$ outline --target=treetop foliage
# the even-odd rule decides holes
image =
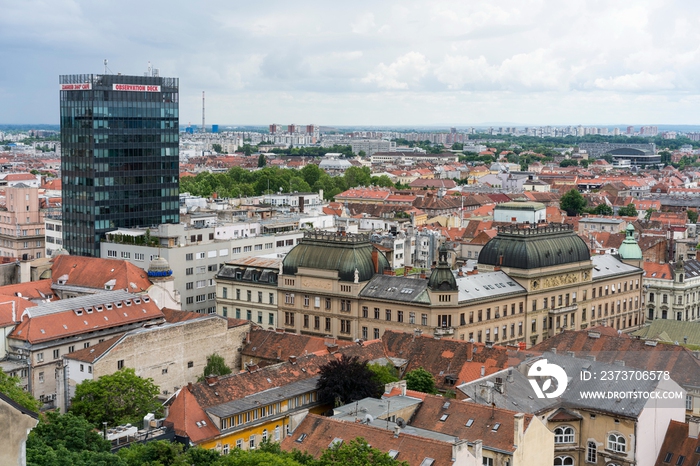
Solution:
[[[340,359],[334,359],[320,368],[320,377],[317,384],[319,401],[337,406],[343,405],[369,397],[379,397],[383,390],[383,386],[376,379],[373,372],[369,369],[366,361],[360,361],[357,356],[351,357],[343,354]]]

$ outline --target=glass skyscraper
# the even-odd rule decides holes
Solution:
[[[179,222],[179,168],[178,79],[155,76],[83,75],[60,75],[60,101],[63,245],[70,254],[99,257],[100,251],[99,244],[106,232],[117,229]]]

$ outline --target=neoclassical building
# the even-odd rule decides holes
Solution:
[[[636,328],[643,323],[642,294],[640,260],[634,253],[621,259],[608,255],[591,257],[584,242],[569,225],[550,224],[545,226],[526,228],[507,227],[499,229],[498,235],[485,245],[479,257],[477,272],[452,271],[448,265],[446,247],[440,247],[439,260],[429,277],[384,275],[387,259],[372,246],[366,235],[307,232],[301,242],[285,257],[278,281],[279,327],[289,331],[312,335],[330,335],[341,339],[368,340],[379,338],[385,330],[419,331],[441,337],[530,346],[566,329],[580,329],[595,325],[607,325],[624,331]]]

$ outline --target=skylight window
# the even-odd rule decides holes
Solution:
[[[296,442],[298,443],[302,443],[305,439],[308,436],[306,435],[308,434],[304,433],[297,438]]]
[[[493,426],[492,431],[493,432],[497,432],[500,427],[501,424],[499,423],[497,423]]]
[[[465,427],[471,427],[473,425],[474,421],[474,419],[469,419],[465,425],[467,426]]]
[[[449,416],[449,414],[443,414],[440,418],[439,420],[444,423]]]
[[[399,455],[399,451],[395,450],[390,450],[388,453],[388,455],[393,459],[397,459],[395,458]]]

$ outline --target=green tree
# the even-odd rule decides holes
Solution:
[[[372,176],[371,179],[371,183],[373,186],[388,187],[394,187],[394,184],[391,180],[387,175],[383,175],[379,176]]]
[[[608,216],[613,215],[613,209],[609,206],[608,205],[603,203],[604,204],[600,204],[593,209],[591,213],[598,215]]]
[[[261,168],[266,166],[266,159],[264,155],[264,154],[261,153],[258,158],[258,167]]]
[[[154,465],[173,466],[188,466],[192,465],[203,466],[211,466],[218,465],[220,456],[218,452],[214,450],[207,450],[200,447],[196,447],[190,448],[185,451],[183,444],[175,442],[160,440],[162,441],[153,441],[142,444],[132,444],[130,447],[121,449],[117,452],[117,456],[128,466]]]
[[[389,362],[383,365],[376,363],[368,364],[368,368],[373,374],[374,379],[383,387],[386,384],[394,382],[399,381],[398,372],[394,366]]]
[[[671,157],[672,153],[667,150],[663,150],[658,153],[661,157],[660,158],[661,163],[666,164],[670,163],[671,161]]]
[[[610,154],[605,154],[600,158],[606,161],[611,164],[613,163],[613,156]]]
[[[690,210],[690,209],[686,211],[688,219],[690,223],[697,223],[698,219],[698,212],[694,210]]]
[[[618,215],[620,216],[624,216],[637,217],[638,213],[633,203],[629,203],[626,207],[622,207],[618,209]]]
[[[109,375],[103,376],[96,380],[86,380],[77,385],[71,409],[74,414],[83,416],[95,426],[101,427],[103,422],[107,422],[110,427],[127,423],[138,424],[148,412],[159,413],[163,408],[156,398],[160,391],[151,378],[145,379],[135,375],[134,369],[126,368]]]
[[[105,440],[94,430],[94,426],[82,417],[69,413],[62,415],[57,412],[47,412],[40,420],[38,424],[29,434],[26,446],[27,464],[31,466],[90,466],[94,465],[111,466],[127,466],[120,458],[110,453],[110,442]]]
[[[650,220],[651,216],[656,210],[652,208],[648,208],[645,212],[645,220]]]
[[[244,155],[247,157],[251,155],[252,153],[252,147],[249,145],[251,144],[244,144],[243,149]]]
[[[458,142],[454,143],[453,144],[451,148],[453,150],[459,150],[459,151],[463,150],[464,145],[461,143],[456,143]]]
[[[212,375],[217,376],[222,376],[227,375],[232,373],[232,371],[226,364],[224,358],[216,353],[214,353],[207,357],[207,364],[204,369],[202,377],[199,378],[199,381],[203,381],[204,377]]]
[[[583,159],[579,162],[580,166],[581,166],[585,168],[588,168],[590,161],[587,159]]]
[[[408,463],[392,459],[388,454],[370,446],[365,439],[360,437],[347,443],[337,444],[326,450],[318,461],[318,466],[408,466]]]
[[[570,159],[565,159],[561,161],[559,165],[561,167],[578,166],[578,162],[576,160]]]
[[[383,392],[383,388],[374,377],[374,373],[369,369],[367,361],[359,361],[358,356],[350,357],[344,354],[338,359],[334,359],[320,368],[320,377],[317,383],[319,401],[336,406],[340,406],[369,397],[378,397]]]
[[[348,168],[345,172],[343,177],[347,185],[347,188],[351,188],[359,186],[370,186],[371,182],[371,173],[369,167],[359,167],[353,166]]]
[[[568,216],[575,216],[579,214],[583,211],[585,207],[587,202],[583,196],[575,189],[571,189],[560,198],[560,208],[566,211]]]
[[[363,158],[367,156],[366,152],[364,150],[360,150],[357,155],[362,158]]]
[[[408,389],[419,391],[424,393],[435,394],[437,393],[437,389],[435,385],[435,380],[431,373],[420,367],[406,373],[405,378]]]
[[[4,394],[20,405],[29,410],[36,412],[38,412],[42,404],[37,400],[28,392],[22,389],[20,385],[20,379],[17,377],[10,377],[0,369],[0,392]]]
[[[212,144],[212,150],[217,153],[222,153],[222,147],[220,144],[216,143]]]
[[[299,172],[301,176],[310,186],[314,186],[324,172],[323,170],[319,168],[316,164],[311,163],[303,167]]]

